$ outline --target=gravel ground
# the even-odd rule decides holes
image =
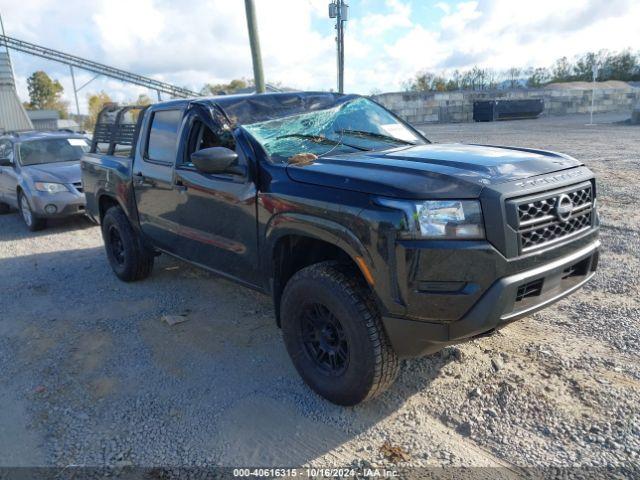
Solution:
[[[584,117],[498,123],[424,126],[429,137],[438,142],[455,141],[540,147],[562,151],[584,160],[599,176],[599,199],[604,249],[598,274],[584,290],[544,311],[510,325],[497,334],[446,350],[434,356],[406,362],[395,387],[378,399],[354,408],[335,407],[310,392],[298,377],[285,352],[269,299],[162,255],[150,279],[134,284],[119,283],[106,263],[98,228],[81,219],[56,223],[43,232],[29,234],[16,213],[0,217],[0,457],[0,466],[71,465],[209,466],[213,465],[298,466],[394,465],[380,450],[385,441],[408,454],[397,464],[413,466],[501,466],[514,473],[522,467],[602,466],[624,468],[629,476],[640,463],[640,251],[638,210],[628,208],[640,202],[640,128],[609,123],[620,118],[597,117],[602,124],[587,128]],[[160,319],[167,314],[186,315],[187,321],[170,327]]]

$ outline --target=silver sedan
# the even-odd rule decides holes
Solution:
[[[81,173],[79,161],[89,147],[87,139],[83,136],[62,132],[33,132],[0,137],[0,213],[7,213],[11,207],[18,209],[27,227],[33,231],[45,228],[47,219],[85,214],[85,199],[81,182]]]

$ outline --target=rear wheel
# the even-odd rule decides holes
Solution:
[[[18,202],[21,215],[27,227],[32,231],[36,231],[44,229],[46,226],[46,219],[37,217],[34,213],[26,196],[23,192],[20,192],[18,196]]]
[[[102,233],[108,260],[115,274],[122,280],[127,282],[141,280],[149,276],[153,268],[154,258],[153,252],[146,248],[139,237],[133,229],[123,210],[119,207],[112,207],[106,212],[102,224]]]
[[[355,269],[335,262],[323,262],[305,268],[296,273],[288,282],[282,295],[281,312],[283,336],[289,355],[302,378],[313,390],[333,403],[347,406],[354,405],[374,397],[383,392],[395,381],[399,368],[399,361],[388,340],[371,293]]]

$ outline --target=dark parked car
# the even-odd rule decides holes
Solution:
[[[66,132],[30,132],[0,137],[0,213],[6,213],[13,207],[18,209],[27,227],[33,231],[44,228],[48,218],[56,218],[85,214],[85,200],[81,182],[80,159],[89,149],[89,143],[84,136]]]
[[[110,122],[94,140],[92,152],[81,161],[89,215],[101,223],[108,260],[117,276],[128,282],[148,277],[158,252],[166,252],[272,296],[288,352],[300,375],[317,392],[336,404],[354,405],[383,391],[395,380],[399,358],[420,356],[491,331],[553,303],[578,289],[595,274],[599,253],[596,186],[593,174],[579,161],[562,154],[525,148],[431,143],[422,134],[373,101],[358,96],[327,93],[281,93],[163,102],[142,112],[129,109],[104,113]]]

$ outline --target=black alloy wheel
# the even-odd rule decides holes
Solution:
[[[327,307],[321,304],[316,303],[307,306],[303,314],[303,319],[300,324],[302,329],[302,336],[306,352],[310,359],[314,361],[319,368],[331,375],[337,376],[343,374],[348,367],[349,359],[349,346],[343,327],[338,319],[331,313]]]

